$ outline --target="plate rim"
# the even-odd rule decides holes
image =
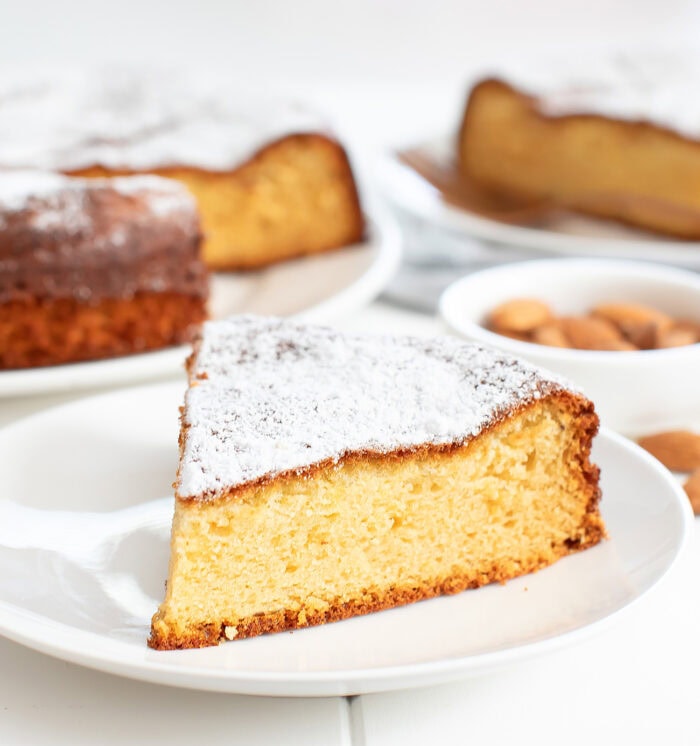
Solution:
[[[170,348],[100,360],[16,370],[0,370],[0,401],[32,395],[71,393],[108,386],[124,386],[180,374],[184,368],[184,362],[189,350],[189,345],[180,345]],[[342,251],[357,246],[374,246],[374,255],[363,272],[336,293],[290,316],[297,319],[319,323],[332,321],[353,309],[363,307],[377,297],[396,272],[401,260],[402,248],[401,234],[396,219],[391,211],[377,202],[366,199],[363,212],[367,226],[366,236],[360,243],[338,249]]]
[[[438,227],[463,236],[500,246],[536,252],[540,256],[590,256],[598,258],[606,257],[624,259],[630,251],[642,251],[644,255],[634,254],[635,259],[700,269],[700,256],[684,256],[687,252],[700,251],[700,241],[681,241],[663,237],[656,241],[646,241],[633,238],[583,236],[497,221],[445,202],[440,196],[438,190],[413,169],[398,158],[398,147],[385,152],[379,157],[375,170],[382,194],[394,205]],[[453,136],[431,137],[406,146],[414,148],[444,146]]]
[[[174,668],[170,657],[162,662],[144,659],[145,655],[187,655],[189,651],[156,652],[123,640],[117,640],[53,620],[8,602],[0,601],[0,634],[20,644],[56,658],[108,673],[148,682],[198,690],[265,696],[341,696],[411,688],[478,675],[571,645],[606,628],[664,581],[688,549],[694,519],[688,500],[680,485],[659,462],[633,442],[602,427],[599,437],[633,454],[666,481],[680,524],[678,539],[668,563],[648,585],[618,608],[587,624],[551,636],[499,650],[411,663],[367,668],[298,672],[203,669],[195,665]],[[89,397],[50,408],[17,421],[6,428],[31,426],[34,422],[78,406],[89,406],[94,399],[119,398],[124,395],[138,396],[154,388],[182,388],[178,382],[162,382]]]

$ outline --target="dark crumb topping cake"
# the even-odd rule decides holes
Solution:
[[[28,298],[72,298],[89,304],[104,298],[128,298],[139,292],[160,292],[166,290],[206,298],[208,288],[207,273],[199,255],[201,235],[196,204],[188,191],[177,182],[153,176],[135,176],[106,179],[78,179],[47,172],[27,171],[0,171],[0,302]]]

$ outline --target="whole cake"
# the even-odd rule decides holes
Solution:
[[[205,324],[188,363],[189,384],[181,419],[180,456],[166,597],[152,621],[150,645],[158,649],[188,648],[329,622],[508,579],[542,568],[569,554],[596,544],[605,534],[599,510],[598,470],[588,459],[598,420],[590,401],[531,366],[493,351],[446,338],[426,340],[400,337],[344,336],[332,330],[268,318],[246,316]]]
[[[364,224],[355,183],[346,153],[318,116],[301,107],[242,93],[227,83],[186,73],[148,72],[119,68],[87,72],[67,71],[0,78],[0,168],[43,168],[86,178],[147,173],[173,178],[185,184],[198,201],[205,238],[203,254],[209,266],[216,269],[251,269],[285,259],[356,243],[363,238]]]
[[[205,317],[208,292],[208,273],[200,257],[201,234],[195,201],[179,183],[151,176],[88,180],[66,177],[53,173],[26,171],[0,172],[0,368],[24,368],[111,357],[161,348],[187,342]]]
[[[690,239],[700,238],[700,109],[693,94],[700,71],[700,60],[663,55],[654,57],[621,56],[596,63],[587,58],[585,65],[555,64],[498,71],[498,76],[480,80],[471,90],[459,133],[458,156],[461,173],[491,196],[518,200],[552,209],[566,209],[615,220],[657,232]]]

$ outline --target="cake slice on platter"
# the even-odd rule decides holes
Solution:
[[[530,68],[524,65],[495,71],[495,75],[481,79],[471,88],[458,137],[458,162],[463,175],[492,198],[518,200],[552,211],[563,209],[604,218],[683,239],[700,238],[700,114],[694,93],[700,69],[700,58],[677,55],[640,56],[620,55],[612,58],[579,62],[561,61]]]
[[[600,542],[605,532],[599,510],[598,470],[588,459],[599,421],[590,400],[529,365],[499,353],[452,339],[343,335],[333,330],[269,318],[245,316],[205,324],[188,363],[189,383],[181,418],[180,457],[166,598],[153,619],[149,645],[158,649],[201,647],[232,639],[325,623],[509,579],[544,567],[564,556]]]

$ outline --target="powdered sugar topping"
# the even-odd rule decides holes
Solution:
[[[61,191],[67,188],[71,182],[68,178],[55,173],[27,170],[0,172],[0,212],[14,212],[24,210],[29,200],[34,198],[43,199],[53,197]]]
[[[19,75],[16,71],[0,76],[0,168],[35,168],[66,171],[97,165],[112,169],[146,170],[162,166],[181,165],[217,171],[228,170],[242,164],[264,145],[288,134],[323,131],[326,127],[316,114],[301,106],[242,92],[227,81],[183,71],[152,70],[148,71],[117,67],[90,71],[64,70]]]
[[[190,212],[196,211],[196,203],[192,194],[182,185],[177,181],[152,175],[135,175],[131,176],[97,180],[103,184],[111,187],[121,194],[128,195],[139,195],[146,200],[152,213],[161,217],[166,217],[183,210]]]
[[[173,216],[182,213],[190,218],[195,214],[196,204],[191,194],[179,182],[154,176],[135,176],[112,178],[80,179],[43,171],[12,170],[0,172],[0,227],[7,215],[32,209],[28,224],[33,230],[41,232],[53,232],[59,228],[69,234],[87,231],[93,226],[85,201],[86,195],[91,191],[110,189],[125,195],[137,195],[146,202],[151,213],[160,217]]]
[[[588,55],[583,59],[553,59],[536,63],[529,62],[517,65],[498,66],[490,72],[536,97],[543,113],[555,116],[582,113],[590,113],[630,121],[647,121],[693,138],[700,138],[700,102],[695,92],[700,73],[700,55],[659,51],[655,53],[629,53],[597,58]]]
[[[302,472],[310,466],[330,460],[336,462],[349,453],[365,451],[384,453],[426,444],[442,445],[465,442],[506,411],[563,387],[563,383],[532,366],[496,352],[449,338],[425,340],[407,337],[345,336],[327,328],[298,325],[288,321],[249,316],[205,324],[192,375],[196,382],[187,392],[184,423],[187,427],[177,491],[181,497],[210,497],[230,488],[286,472]]]

